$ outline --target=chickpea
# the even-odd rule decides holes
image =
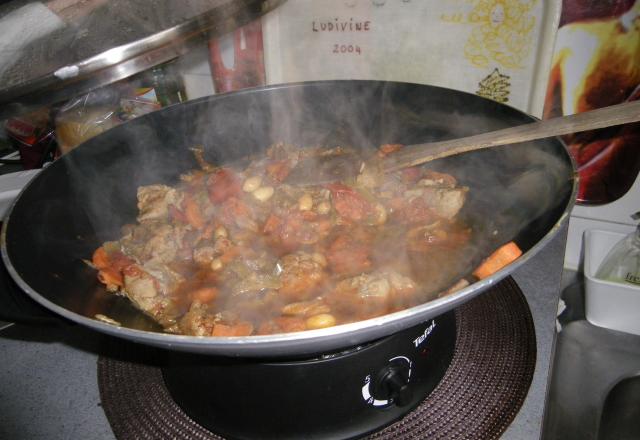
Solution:
[[[220,226],[216,228],[214,232],[214,237],[217,238],[226,238],[228,237],[228,233],[225,227],[224,226]]]
[[[312,316],[316,315],[330,312],[330,308],[325,304],[322,303],[317,300],[312,300],[308,301],[296,302],[285,305],[281,310],[281,313],[285,315],[300,316]]]
[[[300,197],[298,201],[298,207],[300,211],[310,211],[313,206],[313,200],[310,194],[306,193]]]
[[[308,318],[305,322],[306,327],[310,330],[330,327],[336,325],[336,319],[333,315],[326,313],[315,315]]]
[[[261,184],[262,180],[262,176],[254,176],[246,179],[243,185],[243,191],[248,192],[253,192],[259,188]]]
[[[273,196],[274,192],[274,188],[270,186],[265,186],[267,187],[261,187],[255,190],[252,194],[255,199],[261,202],[264,202],[268,200]]]
[[[331,206],[329,202],[325,201],[324,201],[319,204],[318,205],[316,209],[317,213],[321,215],[324,215],[329,213],[331,209]]]
[[[219,258],[214,258],[210,264],[211,269],[215,271],[218,271],[222,269],[223,265],[223,263],[221,259]]]
[[[312,259],[321,266],[324,267],[328,266],[327,265],[327,261],[324,255],[320,253],[316,252],[312,254]]]
[[[437,182],[431,179],[420,179],[418,183],[419,186],[428,187],[437,186]]]
[[[378,225],[382,225],[386,223],[387,219],[387,211],[385,207],[381,204],[376,204],[375,207],[374,224]]]

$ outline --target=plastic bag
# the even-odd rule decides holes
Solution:
[[[61,154],[65,154],[81,143],[119,124],[118,113],[120,98],[120,93],[116,89],[104,88],[76,98],[66,103],[58,112],[55,118],[55,127],[59,150]]]
[[[609,281],[621,283],[627,283],[640,286],[640,224],[637,229],[615,245],[603,261],[596,274],[597,278]],[[640,211],[632,216],[636,220],[640,220]]]

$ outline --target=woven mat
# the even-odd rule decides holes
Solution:
[[[453,360],[441,383],[419,407],[395,423],[367,437],[371,439],[496,439],[505,431],[519,410],[527,394],[534,372],[536,353],[535,333],[531,316],[525,299],[516,283],[510,277],[456,310],[457,340]],[[98,379],[102,405],[116,437],[120,440],[137,439],[197,439],[206,440],[222,438],[201,427],[187,416],[171,398],[164,384],[160,369],[147,363],[117,360],[112,357],[101,357],[98,361]]]

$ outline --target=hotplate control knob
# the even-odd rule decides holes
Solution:
[[[397,406],[404,406],[410,403],[414,394],[409,384],[411,364],[400,360],[394,360],[380,371],[372,382],[371,391],[371,396],[378,400],[392,400]]]

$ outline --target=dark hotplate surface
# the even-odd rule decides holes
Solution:
[[[536,341],[532,317],[522,292],[513,279],[507,278],[489,291],[462,306],[455,311],[456,327],[456,346],[451,364],[435,390],[415,409],[396,422],[367,436],[372,439],[406,439],[410,438],[449,439],[483,439],[498,438],[510,424],[520,409],[530,387],[536,361]],[[160,368],[152,362],[132,362],[127,352],[118,357],[100,357],[98,364],[98,379],[102,405],[116,437],[120,439],[138,438],[215,439],[223,438],[193,421],[173,400],[164,383]]]

